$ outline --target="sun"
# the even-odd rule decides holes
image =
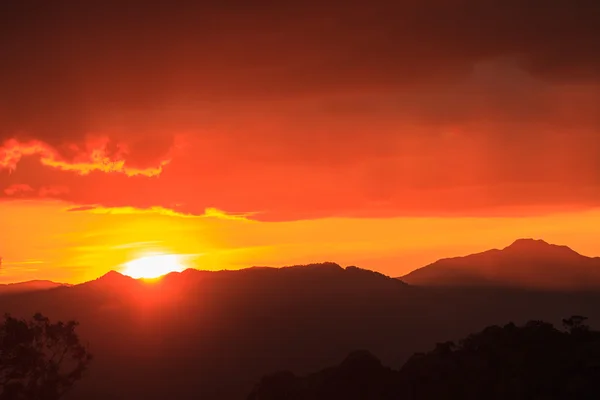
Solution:
[[[160,254],[158,255],[152,255],[141,257],[125,263],[122,273],[136,279],[144,278],[149,279],[157,278],[171,272],[181,272],[187,268],[181,261],[181,257],[175,254]]]

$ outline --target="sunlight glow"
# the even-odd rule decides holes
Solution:
[[[156,278],[171,272],[180,272],[188,268],[184,265],[183,265],[179,256],[174,254],[160,254],[158,255],[154,255],[146,256],[127,262],[124,266],[122,273],[136,279],[143,278],[149,279]]]

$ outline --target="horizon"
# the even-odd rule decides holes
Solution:
[[[600,254],[600,245],[594,238],[600,235],[600,226],[588,223],[600,217],[600,210],[593,210],[525,217],[461,218],[332,218],[283,222],[262,222],[240,217],[232,218],[214,210],[203,217],[186,217],[168,214],[163,210],[126,210],[125,214],[112,210],[68,211],[72,206],[58,201],[11,201],[11,208],[21,205],[21,212],[8,212],[0,201],[0,219],[12,236],[0,242],[2,265],[0,269],[0,284],[41,279],[74,284],[92,280],[112,269],[120,270],[125,263],[154,254],[176,254],[186,259],[185,266],[206,270],[239,269],[260,265],[280,266],[312,263],[316,260],[334,260],[342,265],[356,265],[391,276],[400,276],[442,258],[475,253],[507,245],[517,238],[526,237],[542,238],[550,243],[565,244],[582,254],[593,256]],[[31,229],[17,220],[18,225],[10,225],[10,218],[29,214],[32,221],[44,221],[43,229]]]
[[[274,266],[268,265],[258,265],[246,266],[234,269],[223,268],[211,269],[204,269],[198,265],[182,265],[181,269],[175,269],[166,271],[154,276],[149,277],[145,276],[135,276],[127,272],[126,266],[122,265],[117,268],[109,269],[100,275],[84,281],[72,283],[73,282],[62,282],[41,278],[32,280],[5,282],[0,279],[0,285],[7,285],[37,282],[46,282],[67,285],[75,285],[82,284],[103,278],[104,276],[114,272],[138,281],[149,282],[160,281],[163,277],[173,274],[179,274],[189,270],[201,272],[238,271],[256,268],[263,268],[274,269],[296,267],[301,267],[309,265],[335,264],[345,269],[351,266],[363,269],[382,273],[376,269],[368,268],[360,265],[340,263],[333,260],[326,260],[324,261],[315,260],[306,263],[279,265]],[[532,238],[522,237],[514,240],[508,244],[501,246],[492,247],[473,253],[448,255],[419,266],[414,269],[406,270],[402,275],[391,275],[383,273],[383,275],[396,279],[400,279],[404,276],[437,262],[449,259],[462,258],[471,255],[480,254],[490,250],[504,250],[520,242],[536,243],[551,246],[565,247],[573,251],[582,256],[589,258],[600,258],[600,256],[581,253],[572,247],[566,244],[550,242],[541,238]]]

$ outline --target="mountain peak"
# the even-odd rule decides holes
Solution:
[[[526,238],[521,238],[516,240],[510,245],[504,249],[522,249],[526,250],[535,249],[547,248],[553,245],[545,241],[540,239]]]
[[[594,259],[581,255],[567,246],[551,244],[542,239],[517,239],[510,245],[501,250],[496,249],[460,257],[443,259],[405,275],[401,279],[410,284],[433,285],[441,286],[450,285],[469,286],[484,285],[516,287],[566,289],[596,287],[600,286],[600,265]]]
[[[119,272],[114,270],[111,270],[102,276],[96,279],[96,281],[99,281],[109,283],[115,283],[134,280],[134,279]]]
[[[506,252],[531,253],[537,255],[549,255],[553,256],[562,255],[579,255],[577,252],[566,246],[551,244],[541,239],[524,238],[518,239],[503,250]]]
[[[116,277],[120,278],[125,277],[125,275],[119,272],[114,270],[110,270],[110,271],[103,275],[101,278],[111,278]]]

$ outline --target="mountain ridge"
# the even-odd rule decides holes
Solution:
[[[572,264],[598,263],[600,271],[600,257],[589,257],[582,255],[565,245],[552,244],[541,239],[527,238],[520,238],[503,248],[495,248],[476,253],[460,256],[442,258],[432,263],[416,269],[395,279],[409,285],[434,285],[438,286],[462,284],[473,285],[488,284],[496,282],[488,271],[484,280],[482,276],[477,277],[471,274],[470,279],[460,282],[457,275],[449,278],[443,274],[432,275],[426,278],[426,273],[436,268],[444,268],[446,273],[448,269],[464,271],[469,268],[489,269],[493,265],[498,265],[511,258],[513,263],[530,263],[534,260],[545,260],[547,265],[550,259],[553,267],[557,267],[556,263]],[[78,286],[83,285],[122,285],[134,282],[164,282],[171,281],[180,276],[193,277],[198,277],[203,274],[223,273],[228,274],[238,272],[245,274],[251,273],[266,274],[271,274],[275,271],[283,271],[280,273],[295,273],[299,271],[317,270],[321,273],[335,274],[350,269],[366,271],[386,277],[388,276],[379,272],[353,266],[344,267],[334,262],[327,261],[323,262],[280,267],[256,266],[233,270],[206,270],[190,268],[180,272],[172,272],[155,279],[134,278],[112,269],[98,278],[75,285],[44,280],[36,280],[4,284],[0,284],[0,294]],[[478,265],[465,265],[461,268],[461,263],[473,263]],[[597,279],[597,284],[600,288],[600,274]]]
[[[434,286],[495,286],[509,286],[544,289],[581,289],[600,288],[600,258],[584,256],[567,246],[551,244],[541,239],[518,239],[511,244],[501,249],[493,249],[464,256],[441,259],[398,278],[411,285]]]
[[[450,287],[441,289],[433,289],[410,285],[376,272],[350,266],[344,268],[333,262],[283,268],[253,268],[236,271],[210,271],[190,270],[170,274],[156,281],[142,282],[114,270],[93,281],[60,290],[52,290],[2,297],[0,310],[19,318],[27,318],[39,311],[53,320],[78,320],[82,342],[90,344],[94,357],[94,363],[87,376],[74,390],[71,399],[101,400],[109,398],[154,399],[174,398],[181,399],[232,400],[242,398],[264,374],[286,368],[302,374],[318,370],[357,349],[368,349],[386,365],[398,365],[415,353],[436,342],[461,337],[480,328],[500,322],[536,319],[560,322],[560,318],[575,312],[600,322],[600,293],[562,293],[524,290]],[[490,252],[492,259],[501,250]]]
[[[27,292],[45,290],[49,290],[62,287],[67,287],[74,286],[69,284],[56,282],[49,280],[31,280],[27,281],[4,284],[0,284],[0,295],[3,294],[24,293]]]

